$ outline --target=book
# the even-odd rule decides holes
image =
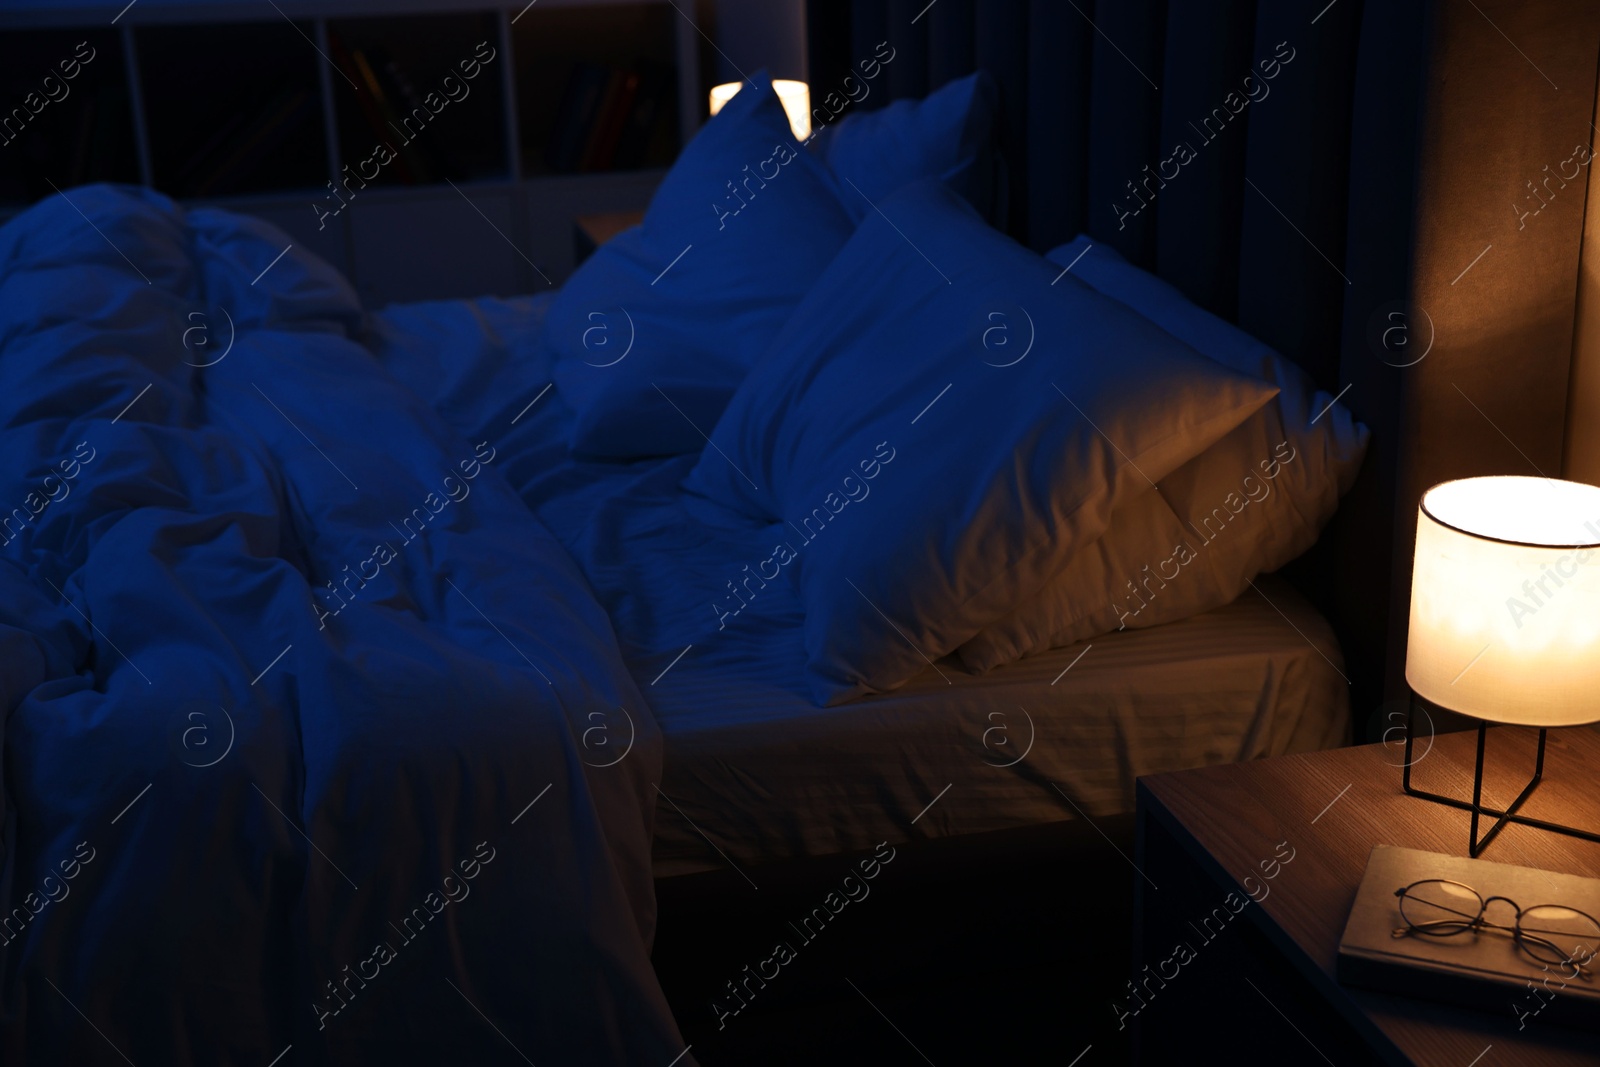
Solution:
[[[617,147],[625,124],[631,113],[639,85],[640,78],[638,72],[617,70],[613,77],[587,146],[581,168],[585,172],[605,171],[611,169]]]
[[[386,124],[387,120],[371,87],[366,91],[356,90],[353,95],[373,139],[372,143],[352,153],[346,146],[346,154],[353,154],[356,160],[368,159],[378,144],[394,144],[397,139],[396,133]],[[350,85],[361,85],[372,73],[369,69],[363,72],[341,37],[330,25],[327,35],[332,61]],[[397,155],[391,166],[383,169],[393,171],[394,179],[405,184],[415,184],[415,179],[406,165],[404,159]],[[384,175],[380,173],[374,182],[381,182]],[[341,92],[340,84],[335,84],[335,92]]]
[[[351,51],[351,58],[360,76],[360,84],[370,96],[387,134],[383,141],[396,147],[395,174],[406,184],[424,183],[426,178],[414,151],[409,151],[405,132],[401,126],[395,102],[390,99],[373,66],[362,49]]]
[[[1574,967],[1540,962],[1518,946],[1509,932],[1490,930],[1468,931],[1448,937],[1394,936],[1394,930],[1404,927],[1396,891],[1424,879],[1445,879],[1471,886],[1482,898],[1505,896],[1524,909],[1540,905],[1560,905],[1600,917],[1600,880],[1379,844],[1370,852],[1366,869],[1340,943],[1336,974],[1342,983],[1480,1009],[1524,1028],[1536,1021],[1600,1030],[1600,974],[1589,981],[1576,977]],[[1510,904],[1490,903],[1487,919],[1509,925],[1516,914]],[[1599,955],[1588,964],[1591,970],[1600,971]],[[1589,944],[1586,950],[1600,954],[1600,944]]]
[[[626,72],[612,67],[608,74],[605,86],[594,109],[583,138],[583,147],[577,158],[574,170],[583,171],[591,170],[590,160],[594,157],[606,118],[614,107],[623,87]]]
[[[563,92],[546,152],[546,162],[555,172],[566,173],[576,171],[581,164],[591,131],[613,73],[609,66],[580,60],[573,67]]]
[[[401,146],[402,153],[409,153],[413,170],[423,184],[436,183],[442,174],[461,178],[460,168],[449,166],[436,147],[436,137],[424,137],[435,115],[423,102],[423,97],[400,65],[390,55],[374,55],[374,60],[380,60],[376,74],[386,88],[390,102],[402,111],[402,124],[407,139]]]
[[[641,60],[636,69],[639,79],[630,111],[620,130],[610,165],[614,170],[635,169],[645,165],[649,159],[656,132],[668,108],[672,105],[676,82],[675,73],[670,67]]]

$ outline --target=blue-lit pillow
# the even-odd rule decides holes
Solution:
[[[785,524],[793,534],[774,549],[769,570],[796,568],[804,604],[808,681],[819,704],[895,688],[1013,609],[1104,531],[1114,506],[1205,449],[1272,397],[1276,388],[1210,361],[1123,305],[1059,274],[1061,270],[993,229],[945,186],[926,180],[885,199],[828,267],[730,403],[684,487],[715,506]]]
[[[918,179],[938,178],[988,218],[993,199],[991,140],[998,91],[989,75],[981,71],[950,82],[921,100],[901,99],[875,110],[857,111],[819,130],[813,139],[839,183],[841,200],[858,223],[874,211],[871,205]],[[813,108],[813,123],[818,120],[818,108]]]
[[[574,453],[593,458],[627,459],[698,451],[735,389],[818,275],[850,236],[853,227],[823,166],[795,144],[785,112],[764,74],[758,74],[684,149],[655,194],[641,224],[606,243],[566,282],[548,310],[544,336],[557,354],[555,383],[576,416],[569,444]]]

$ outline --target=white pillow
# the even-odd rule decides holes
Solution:
[[[1126,262],[1114,250],[1081,237],[1050,252],[1050,260],[1071,266],[1071,276],[1123,304],[1220,364],[1278,386],[1277,396],[1209,448],[1157,482],[1156,487],[1116,507],[1101,541],[1078,552],[1035,596],[961,646],[959,656],[966,669],[981,672],[1039,651],[1070,645],[1120,628],[1139,628],[1182,619],[1228,604],[1259,574],[1281,568],[1311,546],[1354,481],[1367,447],[1368,431],[1291,362],[1245,332],[1193,304],[1166,282]]]

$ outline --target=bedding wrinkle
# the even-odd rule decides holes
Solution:
[[[443,354],[390,350],[342,277],[267,224],[208,209],[185,211],[153,192],[95,186],[68,192],[104,237],[56,197],[0,227],[0,454],[30,458],[0,470],[0,500],[24,499],[35,474],[85,440],[97,451],[72,485],[0,549],[0,673],[8,703],[4,739],[9,832],[0,879],[0,915],[84,840],[98,852],[67,894],[0,950],[0,1061],[21,1065],[103,1061],[108,1041],[133,1063],[263,1062],[291,1043],[299,1063],[494,1062],[508,1040],[535,1062],[670,1063],[684,1048],[647,958],[655,918],[649,853],[663,739],[584,575],[500,473],[500,441],[513,437],[508,397],[468,402],[512,362],[497,339],[480,342],[481,361],[428,383]],[[195,310],[220,323],[225,309],[239,332],[227,354],[203,367],[181,340]],[[584,732],[624,707],[633,719],[626,757],[606,767],[593,757]],[[473,331],[501,322],[510,333],[539,312],[527,302],[499,302],[461,316]],[[485,416],[480,433],[455,432],[429,404]],[[343,605],[318,617],[317,605],[332,585]]]
[[[1292,735],[1294,722],[1277,722],[1265,712],[1281,697],[1282,681],[1277,672],[1269,666],[1265,668],[1257,714],[1250,730],[1241,740],[1239,750],[1228,758],[1228,763],[1258,758],[1276,751],[1287,750],[1274,748],[1273,741],[1286,741],[1284,734]]]

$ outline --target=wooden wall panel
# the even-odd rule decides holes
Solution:
[[[1544,183],[1580,145],[1590,144],[1600,40],[1600,6],[1553,0],[1437,0],[1424,106],[1411,302],[1432,321],[1433,345],[1426,358],[1403,371],[1394,548],[1396,588],[1393,620],[1403,641],[1417,501],[1428,486],[1453,478],[1489,474],[1561,475],[1586,187],[1582,181]],[[1403,665],[1403,656],[1392,656],[1391,673]]]

